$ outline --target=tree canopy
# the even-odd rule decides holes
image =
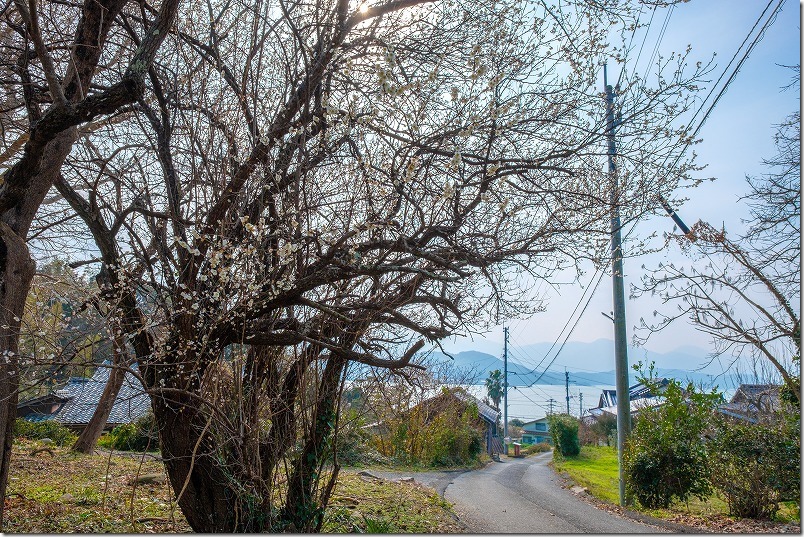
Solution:
[[[73,70],[72,56],[51,44],[70,39],[63,23],[94,7],[55,4],[40,21],[20,1],[9,23],[7,69],[16,74],[6,92],[22,97],[10,111],[15,123],[3,133],[6,154],[26,135],[25,149],[5,172],[0,208],[26,200],[27,171],[53,166],[36,207],[52,183],[59,194],[38,213],[32,228],[44,245],[51,240],[97,267],[101,298],[113,313],[115,329],[138,362],[159,426],[163,458],[181,509],[195,531],[309,531],[318,529],[338,472],[337,441],[339,389],[353,364],[395,370],[420,367],[416,356],[426,343],[479,328],[490,320],[534,308],[533,299],[519,290],[524,278],[542,279],[585,258],[602,263],[608,255],[609,215],[614,202],[627,222],[656,209],[655,194],[669,197],[691,168],[690,162],[669,170],[667,162],[692,140],[673,121],[689,107],[707,66],[687,65],[685,53],[662,61],[655,84],[633,77],[623,80],[617,182],[603,171],[606,129],[598,77],[602,61],[623,54],[609,44],[613,28],[626,32],[635,24],[639,7],[626,2],[576,2],[387,0],[374,3],[314,0],[207,3],[166,1],[104,7],[103,44],[91,50],[98,73],[92,81],[56,75]],[[43,159],[55,137],[69,130],[58,160]],[[94,27],[85,19],[74,29],[79,38]],[[93,241],[97,255],[86,256],[84,243]],[[55,103],[40,115],[39,102]]]

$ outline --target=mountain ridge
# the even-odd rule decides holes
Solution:
[[[550,349],[551,343],[538,343],[509,349],[509,386],[525,386],[533,384],[564,384],[566,379],[564,369],[568,370],[572,383],[579,385],[615,385],[613,340],[599,339],[593,342],[567,342],[556,359],[556,348]],[[716,385],[721,389],[734,388],[737,381],[734,374],[725,374],[715,365],[708,363],[705,350],[686,345],[682,351],[660,353],[643,348],[629,347],[629,364],[642,362],[644,370],[651,362],[655,365],[656,374],[709,387]],[[441,352],[431,352],[430,359],[433,363],[451,365],[456,377],[471,384],[481,384],[492,370],[505,368],[503,360],[496,356],[476,350],[468,350],[450,354],[452,358]],[[638,373],[632,369],[629,373],[629,382],[633,384],[637,382]],[[699,355],[691,354],[697,350]]]

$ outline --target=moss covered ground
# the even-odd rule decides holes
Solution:
[[[136,454],[106,454],[86,455],[72,452],[63,447],[45,446],[38,441],[18,440],[14,446],[12,465],[7,493],[4,532],[9,533],[172,533],[191,532],[190,527],[173,501],[173,492],[165,479],[162,463],[148,456],[143,457]],[[344,471],[339,478],[327,513],[324,532],[413,533],[456,533],[461,531],[449,504],[430,489],[417,484],[364,478],[351,471]],[[135,483],[137,476],[152,475],[153,479],[148,484]],[[43,447],[51,449],[32,455],[32,451]]]

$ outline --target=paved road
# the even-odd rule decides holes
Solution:
[[[661,528],[645,524],[601,510],[579,498],[571,491],[560,486],[559,479],[547,465],[552,456],[550,452],[521,459],[503,457],[502,462],[494,462],[480,470],[464,472],[431,472],[412,474],[416,480],[434,488],[454,505],[455,512],[470,532],[477,533],[651,533],[668,531]],[[399,477],[404,474],[393,472],[372,472],[387,478]]]

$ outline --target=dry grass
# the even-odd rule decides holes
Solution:
[[[334,532],[401,533],[460,533],[465,531],[457,522],[450,504],[430,488],[414,482],[401,482],[362,476],[349,472],[341,472],[330,506],[324,530]]]
[[[164,477],[161,484],[132,484],[135,477],[147,474],[164,474],[163,464],[150,458],[124,455],[86,455],[72,452],[66,448],[52,447],[53,456],[46,452],[30,455],[33,450],[42,446],[38,441],[17,440],[14,446],[6,503],[5,532],[56,533],[78,532],[93,533],[115,532],[138,533],[190,532],[190,528],[181,513],[172,501],[172,492]]]
[[[165,478],[162,463],[136,454],[86,455],[71,452],[66,448],[50,446],[53,456],[46,451],[31,455],[31,451],[44,446],[39,442],[19,439],[15,444],[6,502],[5,533],[164,533],[191,532],[190,527],[173,501],[173,493]],[[417,484],[363,478],[353,473],[343,472],[339,479],[328,511],[324,530],[330,532],[349,532],[454,533],[462,531],[453,514],[450,505],[430,489]],[[159,474],[162,483],[134,484],[134,478],[148,474]]]

